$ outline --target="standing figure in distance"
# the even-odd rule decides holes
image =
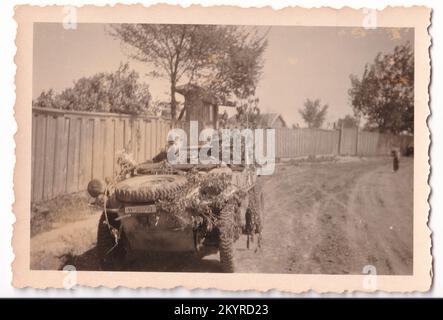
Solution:
[[[394,172],[397,172],[399,168],[399,159],[397,150],[392,150],[392,153],[391,153],[393,157],[393,168]]]

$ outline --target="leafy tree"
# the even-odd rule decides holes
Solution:
[[[32,102],[33,106],[33,107],[46,108],[50,108],[57,109],[59,108],[56,103],[55,100],[55,94],[53,89],[48,89],[50,90],[41,92],[40,96]]]
[[[113,24],[111,33],[132,49],[130,56],[135,59],[144,62],[151,63],[155,69],[150,74],[155,77],[165,77],[170,83],[170,102],[172,119],[176,119],[177,110],[176,87],[180,84],[190,83],[206,87],[219,95],[222,101],[232,94],[241,99],[245,99],[255,93],[255,88],[260,75],[262,64],[261,58],[267,44],[265,37],[258,37],[258,33],[246,28],[231,26],[203,25],[170,25],[148,24]]]
[[[328,105],[321,106],[321,103],[319,99],[313,100],[307,99],[304,104],[303,109],[299,109],[299,112],[309,128],[320,128],[324,122],[328,109]]]
[[[381,132],[390,132],[395,134],[405,131],[413,133],[414,129],[414,54],[410,44],[406,43],[405,45],[397,46],[392,53],[386,54],[379,53],[371,65],[366,65],[361,79],[354,75],[351,75],[351,87],[349,94],[353,108],[355,113],[362,115],[366,120],[366,127],[369,129],[376,129]]]
[[[139,76],[137,72],[130,70],[128,64],[121,64],[116,72],[112,73],[99,73],[90,77],[85,77],[75,81],[73,87],[65,89],[59,94],[55,94],[52,89],[42,92],[39,97],[33,101],[33,107],[61,109],[66,110],[92,111],[101,112],[111,112],[129,114],[136,114],[149,113],[151,97],[148,86],[139,82]]]
[[[259,36],[257,30],[250,30],[239,27],[221,27],[225,34],[225,39],[222,44],[220,52],[215,60],[215,72],[205,79],[203,76],[202,86],[206,83],[208,88],[223,98],[229,97],[232,93],[238,99],[240,104],[251,104],[251,100],[255,100],[255,91],[257,83],[260,79],[263,62],[262,56],[267,46],[267,42],[264,36]]]
[[[349,115],[347,115],[343,118],[341,118],[337,120],[337,127],[339,128],[342,126],[346,128],[350,128],[357,127],[359,124],[359,122],[357,118],[353,116]]]

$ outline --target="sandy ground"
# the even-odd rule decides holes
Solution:
[[[242,237],[236,244],[237,272],[328,274],[360,274],[366,265],[376,266],[377,274],[412,274],[413,224],[413,159],[402,158],[399,172],[393,173],[391,158],[365,159],[355,159],[336,162],[289,164],[279,165],[274,176],[260,178],[265,194],[265,222],[261,249],[256,250],[257,240],[252,244],[250,250],[246,249],[246,238]],[[94,246],[98,215],[94,213],[91,217],[65,227],[42,233],[31,239],[31,264],[36,269],[49,269],[60,268],[70,263],[80,270],[98,270]],[[132,258],[126,269],[136,271],[219,272],[218,255],[213,255],[200,260],[192,256],[180,255],[157,255]]]
[[[378,274],[412,274],[413,232],[413,196],[412,183],[413,163],[411,159],[403,159],[400,171],[393,174],[390,158],[357,162],[322,164],[307,166],[282,166],[276,176],[268,179],[265,183],[266,200],[265,207],[265,226],[263,234],[264,242],[261,255],[255,255],[250,252],[245,253],[239,264],[239,270],[244,272],[326,274],[359,274],[367,264],[375,266]]]

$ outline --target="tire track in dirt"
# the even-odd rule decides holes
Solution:
[[[264,188],[265,196],[265,221],[263,233],[263,247],[260,260],[250,255],[239,255],[238,258],[241,271],[248,272],[293,273],[347,273],[347,270],[337,269],[340,263],[336,260],[342,256],[338,254],[350,251],[344,245],[346,241],[340,228],[345,217],[343,213],[348,199],[347,191],[357,173],[366,169],[361,169],[361,163],[353,164],[326,163],[319,164],[296,166],[281,166],[275,176],[265,178]],[[351,175],[346,175],[347,179],[343,179],[344,172],[348,172],[349,166],[355,167]]]
[[[401,171],[393,173],[390,165],[382,166],[360,178],[352,194],[348,214],[352,219],[347,226],[347,237],[354,239],[353,246],[353,264],[352,268],[354,273],[361,272],[364,265],[373,265],[376,269],[378,274],[412,274],[413,266],[413,161],[403,160]]]

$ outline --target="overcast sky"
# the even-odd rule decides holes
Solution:
[[[397,45],[410,41],[413,45],[414,34],[413,29],[395,29],[381,28],[373,30],[365,30],[361,28],[315,27],[280,27],[271,27],[268,36],[269,44],[265,53],[265,62],[262,77],[257,88],[257,95],[260,100],[260,108],[265,112],[280,112],[289,125],[297,123],[304,125],[298,112],[307,98],[318,99],[329,105],[326,125],[347,114],[353,114],[347,93],[350,85],[349,74],[361,74],[366,63],[372,62],[378,52],[389,53]],[[154,98],[168,101],[168,84],[166,80],[153,79],[145,75],[151,70],[151,66],[129,59],[125,54],[119,42],[107,33],[108,26],[104,24],[78,24],[76,30],[65,30],[60,23],[39,23],[34,25],[33,97],[38,96],[42,91],[52,88],[57,92],[72,85],[75,80],[85,76],[90,76],[98,72],[111,72],[117,70],[120,63],[129,62],[131,67],[140,73],[142,80],[150,85],[150,91]]]

